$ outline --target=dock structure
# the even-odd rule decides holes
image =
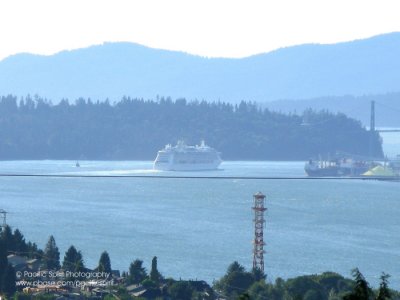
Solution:
[[[253,253],[253,269],[258,269],[264,272],[264,255],[265,251],[264,249],[265,243],[263,239],[263,231],[265,226],[265,222],[264,213],[267,209],[265,206],[265,200],[266,196],[259,192],[253,196],[254,201],[254,205],[252,208],[254,212],[254,235],[253,246],[254,244]]]

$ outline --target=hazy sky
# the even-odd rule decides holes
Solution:
[[[157,48],[176,50],[207,56],[240,57],[268,51],[287,46],[306,43],[331,43],[368,37],[382,33],[400,31],[400,0],[381,0],[377,1],[365,0],[270,0],[258,1],[212,0],[186,1],[172,0],[147,0],[143,1],[127,0],[0,0],[0,59],[12,54],[23,52],[50,54],[66,49],[80,48],[109,41],[130,41]]]

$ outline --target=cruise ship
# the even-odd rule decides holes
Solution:
[[[218,169],[218,167],[222,161],[220,157],[220,153],[214,149],[206,145],[203,140],[200,145],[192,146],[188,146],[182,141],[178,141],[177,146],[166,145],[164,149],[158,151],[153,167],[155,170],[178,171],[189,171],[212,170]]]

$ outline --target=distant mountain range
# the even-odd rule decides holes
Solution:
[[[283,99],[299,99],[331,96],[381,94],[400,91],[400,33],[391,33],[363,40],[327,45],[308,44],[285,48],[270,52],[239,59],[215,58],[207,58],[178,52],[154,49],[131,43],[108,43],[83,49],[62,52],[49,56],[26,54],[17,54],[0,61],[0,95],[13,94],[19,96],[38,94],[51,100],[56,103],[63,98],[73,100],[82,97],[102,100],[108,98],[113,101],[118,101],[124,95],[154,99],[158,95],[176,98],[215,100],[234,102],[242,100],[262,102]]]

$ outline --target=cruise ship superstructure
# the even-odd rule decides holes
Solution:
[[[166,145],[164,149],[158,151],[157,156],[154,162],[153,168],[157,170],[176,171],[187,171],[210,170],[216,170],[222,161],[219,152],[212,148],[206,145],[203,140],[200,145],[192,146],[188,146],[182,141],[178,141],[177,146]]]

